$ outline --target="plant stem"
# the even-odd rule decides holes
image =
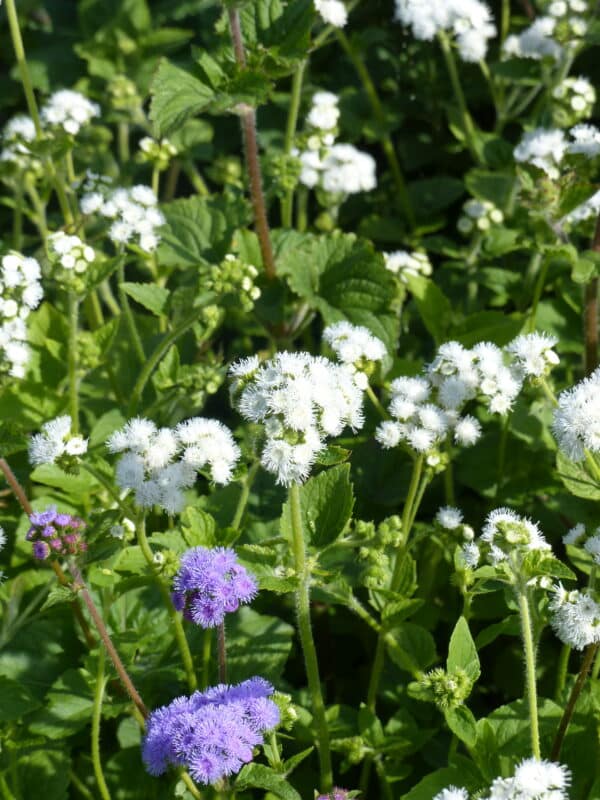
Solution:
[[[555,701],[559,704],[565,685],[568,672],[568,668],[571,651],[571,647],[567,644],[563,644],[560,654],[557,669],[555,691]]]
[[[69,772],[69,777],[70,781],[80,794],[87,800],[95,800],[92,794],[83,782],[72,769]]]
[[[299,634],[304,657],[307,679],[312,701],[312,708],[317,737],[321,771],[321,788],[323,792],[331,791],[333,779],[328,728],[320,680],[317,655],[312,632],[310,616],[310,571],[307,566],[300,497],[300,486],[294,482],[289,489],[289,499],[291,514],[292,542],[295,569],[299,582],[299,587],[296,593],[296,600]]]
[[[209,685],[210,673],[210,668],[212,645],[213,629],[207,629],[204,631],[202,660],[203,664],[202,673],[202,689],[206,689]]]
[[[119,493],[107,477],[102,474],[99,470],[92,466],[87,462],[82,460],[80,463],[81,468],[86,471],[107,490],[110,495],[124,513],[129,516],[133,516],[134,512],[125,505],[121,498]]]
[[[24,194],[22,185],[19,181],[15,190],[15,203],[13,221],[13,227],[12,244],[14,250],[19,251],[22,249],[23,237],[22,233],[23,223],[23,206]]]
[[[464,136],[468,148],[474,160],[479,164],[481,160],[475,144],[476,136],[474,123],[468,109],[462,88],[458,71],[451,44],[447,34],[443,31],[438,31],[438,37],[446,65],[460,113]]]
[[[180,616],[173,604],[170,593],[161,576],[157,573],[152,551],[146,535],[145,526],[145,517],[141,517],[136,526],[136,532],[139,545],[143,555],[154,577],[157,586],[160,592],[173,626],[176,640],[184,667],[188,684],[190,691],[195,691],[197,687],[197,681],[192,656]]]
[[[276,278],[276,270],[263,191],[262,176],[258,151],[255,109],[245,104],[240,104],[237,109],[240,116],[244,145],[245,156],[250,182],[251,197],[253,206],[256,230],[259,240],[265,273],[269,281]],[[246,69],[246,58],[240,22],[239,12],[237,8],[228,8],[229,25],[236,61],[240,69]]]
[[[528,270],[528,274],[534,276],[537,272],[537,277],[533,292],[532,303],[527,322],[527,328],[528,332],[535,332],[537,311],[540,300],[543,293],[549,266],[549,259],[542,259],[542,254],[537,252],[532,255]]]
[[[160,183],[160,171],[157,166],[154,166],[152,171],[151,186],[154,193],[158,200],[159,195]]]
[[[191,778],[187,772],[181,772],[181,778],[194,799],[197,800],[202,800],[203,796],[196,786]]]
[[[110,793],[104,775],[102,765],[100,747],[100,733],[102,706],[105,684],[105,651],[101,648],[99,649],[93,707],[91,738],[91,754],[94,772],[100,794],[103,800],[111,800]]]
[[[542,376],[538,379],[538,383],[541,387],[544,393],[553,406],[558,406],[558,401],[554,393],[548,383],[546,378]]]
[[[219,624],[217,631],[218,647],[218,677],[219,683],[227,683],[227,668],[226,645],[225,626],[224,621]]]
[[[363,86],[376,121],[378,128],[378,136],[395,183],[399,204],[411,230],[415,227],[415,217],[405,179],[391,138],[386,129],[387,123],[383,106],[375,85],[364,60],[361,54],[352,44],[341,28],[336,28],[335,33],[342,47],[351,61]]]
[[[118,134],[118,145],[119,159],[123,165],[129,161],[130,156],[129,139],[129,126],[127,122],[122,121],[118,123],[117,136]]]
[[[124,256],[122,256],[118,268],[118,287],[119,300],[122,312],[124,315],[136,356],[141,365],[146,365],[146,357],[143,346],[128,299],[127,295],[122,286],[125,281]]]
[[[529,711],[532,753],[535,758],[541,760],[539,733],[536,676],[536,658],[529,604],[526,591],[523,587],[518,592],[518,601],[521,621],[526,673],[526,689]]]
[[[148,718],[148,711],[126,670],[116,650],[100,614],[95,605],[79,569],[73,560],[69,567],[76,585],[92,618],[93,622],[112,661],[119,677],[131,699],[144,718]]]
[[[504,480],[504,476],[506,459],[506,450],[510,425],[510,415],[508,412],[504,418],[502,424],[498,449],[498,456],[497,477],[494,497],[497,498],[500,492]]]
[[[78,332],[79,300],[74,292],[70,291],[68,295],[68,315],[69,327],[68,350],[68,374],[69,396],[69,405],[71,420],[71,429],[73,434],[79,434],[79,409],[78,386],[78,356],[77,352]]]
[[[598,365],[598,295],[599,280],[598,277],[594,277],[585,287],[584,314],[585,358],[585,370],[587,375],[591,374]],[[595,231],[591,246],[592,251],[600,254],[600,214],[596,222]]]
[[[500,46],[502,49],[502,45],[506,39],[509,31],[510,25],[510,19],[511,13],[510,4],[510,0],[502,0],[501,18],[500,35]]]
[[[586,649],[583,661],[576,681],[571,692],[567,705],[562,716],[556,736],[552,746],[551,757],[552,761],[558,761],[559,759],[563,741],[574,712],[577,701],[585,683],[588,674],[594,660],[600,648],[600,643],[589,644]]]
[[[194,312],[184,319],[182,323],[164,336],[149,357],[144,359],[143,366],[133,389],[128,409],[128,413],[131,417],[136,413],[138,405],[146,385],[156,367],[172,345],[186,332],[189,330],[198,319],[201,309],[197,308]]]
[[[250,468],[242,485],[242,490],[236,508],[233,520],[230,527],[235,530],[239,530],[247,504],[252,485],[260,466],[260,462],[256,461]]]
[[[284,143],[284,152],[286,156],[290,155],[292,149],[297,126],[298,116],[301,98],[301,92],[307,61],[303,60],[297,66],[293,76],[286,129]],[[294,189],[289,189],[284,197],[281,201],[281,215],[283,227],[291,228],[293,223],[293,205]]]

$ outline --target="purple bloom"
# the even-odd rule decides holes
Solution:
[[[237,562],[237,557],[234,551],[228,548],[207,549],[202,547],[195,547],[185,553],[182,558],[179,571],[175,577],[172,598],[175,609],[183,611],[185,617],[204,628],[215,627],[222,623],[226,614],[236,611],[241,603],[249,603],[257,595],[257,585],[253,576]]]
[[[273,692],[273,686],[261,678],[253,678],[235,686],[219,685],[191,695],[178,697],[169,704],[152,712],[147,723],[147,730],[142,747],[142,755],[148,772],[153,775],[162,774],[170,765],[186,767],[194,779],[203,784],[213,784],[222,777],[237,773],[244,764],[252,760],[254,747],[263,743],[263,733],[279,723],[279,708],[269,697]]]
[[[41,512],[33,512],[30,516],[30,522],[35,526],[44,526],[52,523],[55,521],[57,514],[57,510],[55,506],[49,506],[47,509]]]
[[[35,512],[30,515],[31,526],[26,535],[26,539],[33,542],[33,553],[35,558],[43,560],[54,554],[58,556],[77,555],[87,550],[87,544],[84,540],[82,535],[85,524],[82,520],[69,514],[58,513],[56,507],[52,506],[41,512]]]
[[[54,524],[61,527],[65,527],[72,523],[74,518],[70,515],[65,513],[58,513],[54,520]]]
[[[335,788],[328,794],[318,796],[316,800],[348,800],[348,791],[337,787],[333,787]]]
[[[46,542],[42,541],[36,541],[33,545],[33,554],[36,559],[41,560],[45,560],[49,556],[50,552],[50,547]]]

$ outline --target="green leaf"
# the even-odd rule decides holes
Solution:
[[[455,708],[445,710],[444,715],[449,728],[462,741],[470,748],[474,747],[477,739],[477,723],[471,711],[466,706],[462,705]]]
[[[558,474],[563,483],[570,493],[578,497],[590,500],[600,500],[600,487],[588,473],[582,463],[575,463],[569,459],[559,450],[557,453],[556,463]]]
[[[301,796],[281,774],[264,765],[258,764],[248,764],[242,768],[238,775],[234,785],[236,792],[254,788],[263,789],[269,792],[276,797],[282,800],[302,800]]]
[[[150,109],[150,117],[157,129],[159,136],[165,136],[182,125],[186,120],[205,109],[214,97],[214,92],[200,80],[189,72],[176,66],[164,58],[161,62],[152,82],[150,90],[152,97]]]
[[[188,547],[202,546],[211,548],[217,546],[218,543],[216,535],[216,522],[212,515],[196,506],[188,506],[181,515],[181,524],[183,536]]]
[[[358,715],[358,725],[360,733],[364,740],[370,745],[375,748],[385,743],[385,737],[382,724],[378,717],[362,702]]]
[[[87,725],[91,716],[93,703],[92,692],[87,681],[88,673],[83,670],[70,669],[65,672],[53,685],[47,695],[48,707],[36,712],[30,723],[29,727],[32,732],[44,735],[54,739],[69,736]]]
[[[300,488],[300,500],[304,535],[308,543],[316,547],[322,547],[332,542],[343,532],[351,517],[354,504],[353,488],[350,482],[350,465],[343,464],[328,469],[313,477]],[[283,507],[281,519],[281,529],[291,540],[292,534],[290,505],[288,500]]]
[[[0,722],[8,722],[14,720],[20,720],[26,714],[40,707],[41,703],[30,694],[24,686],[4,676],[0,676]]]
[[[524,320],[523,315],[516,313],[510,314],[494,311],[483,311],[470,315],[453,327],[449,335],[458,341],[466,347],[472,347],[480,341],[490,341],[500,347],[504,346],[517,336],[522,329]]]
[[[126,293],[138,303],[159,317],[164,314],[170,295],[169,290],[156,284],[125,282],[120,285]]]
[[[524,557],[522,566],[524,574],[530,578],[539,577],[551,577],[564,580],[576,580],[576,575],[564,564],[558,559],[546,551],[534,550],[526,553]]]
[[[458,669],[464,670],[473,682],[477,680],[480,675],[480,664],[476,646],[474,642],[467,622],[465,618],[461,616],[456,624],[450,639],[447,662],[447,670],[449,673]]]
[[[407,275],[408,286],[413,296],[423,323],[438,345],[445,341],[448,337],[448,332],[452,313],[450,301],[433,281],[418,275]]]
[[[449,207],[463,195],[464,191],[463,183],[455,177],[439,176],[434,178],[427,178],[412,182],[408,184],[408,191],[412,206],[415,210],[419,219],[430,222],[432,216]]]
[[[465,787],[469,789],[474,789],[479,788],[473,780],[473,776],[468,774],[465,775],[464,771],[456,767],[447,767],[431,773],[424,778],[406,794],[402,795],[401,800],[430,800],[444,789],[451,785],[458,787]]]
[[[33,751],[19,754],[18,763],[19,785],[21,796],[25,798],[35,798],[43,794],[44,800],[67,800],[70,781],[69,773],[71,764],[69,753],[57,747],[51,743],[45,742],[40,748]]]
[[[81,495],[89,492],[99,485],[87,472],[81,472],[77,475],[69,474],[65,472],[59,467],[53,464],[44,464],[39,466],[31,473],[30,478],[35,482],[60,489],[69,495]]]
[[[291,650],[294,627],[275,617],[260,614],[248,607],[244,607],[234,614],[230,615],[227,624],[227,649],[229,680],[233,683],[247,679],[255,675],[260,675],[274,682],[278,682]]]
[[[428,630],[416,624],[405,622],[391,634],[399,647],[389,648],[390,659],[399,666],[415,676],[419,675],[436,660],[436,650],[434,638]]]
[[[71,602],[75,599],[75,594],[69,586],[64,586],[59,584],[54,586],[50,589],[47,597],[40,609],[41,612],[58,604]]]
[[[470,193],[479,200],[491,202],[495,204],[500,210],[505,210],[511,198],[516,178],[514,174],[491,171],[476,168],[469,171],[465,178],[465,184]]]

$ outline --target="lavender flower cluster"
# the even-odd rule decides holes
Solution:
[[[182,556],[180,569],[174,580],[173,602],[178,611],[182,611],[185,617],[204,628],[216,627],[223,622],[225,614],[236,611],[241,603],[248,603],[255,597],[258,591],[256,581],[237,560],[236,554],[232,549],[219,547],[211,550],[201,547],[194,547]]]
[[[263,743],[263,733],[275,727],[280,721],[279,708],[270,698],[274,690],[271,684],[259,677],[254,677],[235,686],[219,685],[191,695],[178,697],[169,704],[152,712],[148,718],[146,735],[143,743],[142,756],[148,772],[153,775],[160,775],[171,765],[185,767],[196,781],[202,784],[212,784],[224,777],[238,772],[243,764],[252,760],[254,747]]]
[[[85,527],[85,521],[66,513],[59,513],[53,505],[41,512],[35,512],[30,515],[31,526],[26,535],[27,540],[33,542],[33,556],[39,560],[46,560],[52,555],[58,556],[77,555],[87,550],[87,544],[82,536],[82,532]]]

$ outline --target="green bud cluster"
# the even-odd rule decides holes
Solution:
[[[271,697],[272,701],[278,706],[280,714],[280,721],[278,727],[288,731],[292,729],[297,720],[298,716],[296,708],[292,701],[291,695],[276,691]]]
[[[282,198],[295,189],[299,181],[302,169],[301,163],[297,156],[292,154],[278,153],[270,158],[266,165],[265,172],[272,183],[272,190],[276,196]]]
[[[472,687],[472,681],[464,670],[457,668],[449,673],[441,668],[435,668],[423,676],[418,683],[418,694],[424,699],[428,699],[432,702],[442,711],[462,705],[469,695]]]
[[[234,294],[244,311],[248,312],[253,309],[255,301],[260,297],[261,291],[254,283],[258,273],[257,268],[232,254],[228,254],[219,265],[211,266],[206,286],[207,289],[221,295]]]
[[[135,83],[124,75],[117,75],[109,82],[107,87],[110,104],[115,111],[124,112],[130,112],[133,116],[137,116],[141,112],[142,102]]]
[[[171,161],[177,153],[175,146],[166,138],[157,141],[149,137],[144,137],[139,143],[139,152],[137,156],[137,160],[143,163],[149,163],[161,172],[168,168]]]

